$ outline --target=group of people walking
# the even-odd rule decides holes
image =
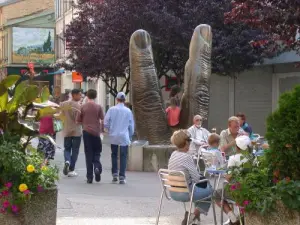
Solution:
[[[133,115],[130,109],[124,105],[126,97],[123,92],[117,93],[117,104],[109,109],[105,115],[102,106],[96,103],[97,94],[96,90],[91,89],[86,92],[86,100],[81,105],[82,95],[81,90],[74,88],[71,92],[71,99],[64,101],[60,103],[60,117],[63,118],[63,125],[62,132],[64,139],[64,158],[65,162],[63,170],[63,174],[69,177],[74,177],[78,175],[75,170],[77,160],[81,143],[81,137],[83,137],[84,151],[85,154],[87,183],[91,184],[95,179],[96,183],[101,181],[102,165],[100,160],[102,151],[102,142],[100,134],[106,132],[109,138],[111,146],[111,150],[112,172],[113,182],[119,182],[121,184],[126,184],[126,176],[125,172],[127,163],[128,147],[131,141],[134,131],[134,124]],[[55,138],[55,132],[53,128],[53,118],[48,116],[40,119],[40,133],[50,135]],[[55,152],[55,148],[47,138],[40,138],[39,147],[45,154],[46,160],[53,159]],[[118,168],[118,153],[120,149],[120,168]],[[45,147],[45,142],[50,145]]]
[[[91,184],[95,178],[96,183],[101,181],[102,165],[100,160],[102,149],[102,142],[100,136],[102,132],[107,132],[111,145],[112,172],[113,182],[119,182],[121,184],[126,184],[126,175],[125,175],[128,151],[128,146],[132,138],[134,131],[134,122],[131,110],[124,105],[126,97],[123,92],[118,93],[117,98],[117,105],[110,108],[105,115],[102,107],[94,101],[96,100],[97,94],[96,90],[91,89],[86,92],[87,101],[81,106],[77,103],[81,100],[81,95],[80,91],[76,89],[72,91],[72,100],[61,103],[62,109],[62,113],[65,118],[63,131],[64,139],[64,148],[65,164],[63,173],[68,176],[77,176],[75,170],[75,166],[78,156],[81,138],[81,134],[83,136],[84,148],[86,162],[87,178],[87,183]],[[118,153],[120,149],[120,168],[118,168]]]

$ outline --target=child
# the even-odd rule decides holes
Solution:
[[[170,99],[170,106],[166,109],[168,125],[172,128],[173,132],[174,131],[178,128],[179,122],[180,113],[180,109],[176,104],[176,100],[174,97]]]
[[[211,153],[213,153],[214,159],[212,163],[214,165],[218,167],[220,167],[225,164],[225,159],[222,154],[220,150],[218,149],[220,142],[220,136],[217,134],[213,133],[209,136],[208,141],[209,146],[208,151]]]

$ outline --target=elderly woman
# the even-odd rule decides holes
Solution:
[[[191,142],[190,135],[187,130],[178,130],[180,131],[175,131],[171,138],[171,142],[179,149],[173,152],[169,160],[168,168],[169,170],[182,171],[184,172],[188,183],[190,188],[192,188],[194,183],[198,182],[202,179],[205,179],[204,176],[198,173],[196,166],[191,155],[187,153]],[[197,223],[192,223],[197,225],[200,221],[200,212],[206,215],[210,207],[210,203],[198,202],[199,200],[208,197],[212,194],[212,189],[209,183],[203,183],[196,186],[194,192],[193,200],[195,203],[194,219],[193,220]],[[173,199],[177,201],[188,202],[190,198],[188,193],[179,193],[171,192],[170,194]],[[186,212],[182,224],[187,224],[187,219],[188,213]]]

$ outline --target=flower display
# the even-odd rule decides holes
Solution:
[[[7,214],[11,213],[15,215],[23,209],[23,204],[29,204],[30,196],[46,189],[51,189],[56,187],[56,182],[59,178],[59,173],[58,168],[54,165],[43,167],[45,161],[44,154],[36,149],[29,140],[32,138],[38,138],[37,133],[37,127],[31,125],[43,116],[43,110],[35,108],[37,110],[24,110],[29,106],[33,106],[33,99],[39,99],[43,102],[49,99],[49,91],[46,86],[42,88],[40,92],[38,86],[27,81],[17,82],[21,77],[17,75],[11,75],[1,80],[1,93],[0,104],[2,108],[0,108],[1,118],[8,118],[1,121],[0,156],[0,213]],[[25,118],[26,125],[19,126],[15,126],[19,118]],[[12,99],[8,92],[9,88],[16,84]],[[23,97],[21,98],[15,98],[15,95]],[[0,224],[2,224],[2,217],[0,217]],[[3,82],[5,82],[5,87],[3,90]],[[15,129],[7,129],[13,126]],[[26,117],[30,114],[30,118]]]
[[[17,213],[19,210],[18,206],[17,205],[13,205],[12,204],[11,209],[13,213]]]
[[[40,192],[44,191],[43,190],[43,187],[40,185],[37,186],[37,191]]]
[[[19,187],[19,191],[22,192],[26,191],[28,189],[27,185],[23,183],[24,184],[20,184]]]
[[[7,200],[5,200],[2,204],[3,208],[5,208],[5,209],[9,207],[10,205],[9,201]]]
[[[30,190],[26,189],[28,190],[26,190],[23,192],[25,195],[29,195],[30,194]]]
[[[48,169],[48,167],[46,166],[42,166],[41,170],[42,168],[42,171],[47,171]]]
[[[35,171],[35,167],[32,165],[28,165],[27,168],[27,172],[31,173]]]
[[[5,190],[1,192],[1,195],[4,196],[8,196],[9,195],[9,191],[7,190]]]
[[[250,201],[246,200],[242,203],[246,206],[250,204]]]
[[[5,187],[9,189],[12,187],[12,183],[10,182],[9,182],[5,184]]]

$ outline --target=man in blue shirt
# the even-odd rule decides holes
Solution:
[[[113,182],[118,182],[118,176],[119,178],[119,184],[126,184],[126,178],[125,174],[127,162],[128,148],[129,144],[131,143],[131,139],[134,132],[134,124],[133,115],[130,109],[125,106],[124,104],[126,96],[122,91],[117,94],[117,100],[118,104],[112,107],[108,110],[104,120],[104,125],[106,132],[108,132],[111,145],[111,149],[112,169]],[[118,171],[118,151],[120,145],[120,171]]]

